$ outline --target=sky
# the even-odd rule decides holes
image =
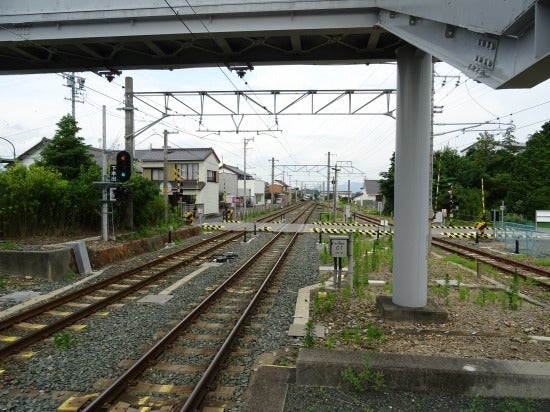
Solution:
[[[241,132],[235,134],[233,121],[228,117],[213,117],[171,116],[135,137],[135,149],[163,148],[163,130],[169,130],[168,146],[184,148],[212,147],[223,163],[244,169],[244,150],[246,142],[246,171],[267,182],[271,182],[271,159],[275,158],[275,177],[298,187],[321,188],[326,179],[326,170],[319,167],[327,164],[329,151],[332,165],[336,162],[343,167],[338,182],[360,182],[364,179],[380,179],[380,173],[388,170],[391,156],[395,149],[395,121],[391,116],[377,115],[285,116],[246,116],[240,126]],[[103,134],[102,105],[106,107],[107,149],[124,149],[124,77],[133,77],[134,92],[186,91],[377,89],[394,89],[396,85],[396,64],[338,66],[257,66],[242,78],[224,67],[162,71],[125,71],[111,82],[91,72],[75,73],[86,80],[76,103],[76,119],[80,128],[79,136],[94,147],[101,147]],[[516,127],[513,133],[519,142],[524,142],[546,122],[550,120],[550,79],[530,89],[496,90],[476,82],[445,63],[436,63],[434,80],[434,151],[449,147],[460,151],[475,142],[480,133],[488,130],[498,141],[509,125]],[[63,73],[34,75],[0,76],[0,136],[13,144],[17,156],[29,149],[44,137],[52,138],[57,128],[56,123],[65,115],[71,113],[70,89]],[[141,101],[135,101],[135,131],[159,119],[159,112],[151,108],[163,102],[145,96]],[[13,158],[13,147],[0,138],[0,158]],[[395,109],[395,95],[390,100],[390,107]],[[383,112],[384,107],[374,105],[373,110]],[[296,165],[310,165],[299,172]],[[271,105],[272,99],[263,99],[266,106]],[[171,105],[174,114],[179,109]]]

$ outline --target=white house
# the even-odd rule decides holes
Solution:
[[[233,166],[222,164],[220,167],[220,174],[228,176],[223,178],[227,188],[231,191],[227,192],[226,202],[234,204],[236,199],[231,198],[234,196],[238,199],[238,203],[242,205],[242,201],[244,194],[245,176],[246,174],[246,193],[247,205],[250,206],[265,205],[265,191],[266,187],[264,181],[255,178],[251,175]],[[237,186],[231,186],[235,180],[235,175]]]
[[[22,164],[28,167],[41,159],[41,155],[43,148],[52,140],[45,137],[43,137],[40,141],[24,152],[17,156],[17,161]],[[102,161],[103,151],[102,149],[91,147],[93,146],[87,145],[88,152],[93,158],[96,164],[100,166],[102,165]],[[107,164],[114,164],[116,161],[116,156],[117,150],[107,150],[106,153]]]
[[[169,191],[172,198],[179,197],[183,204],[190,206],[196,205],[204,215],[219,214],[219,195],[220,191],[219,182],[219,159],[212,148],[169,148],[167,154]],[[138,168],[142,170],[143,177],[158,183],[160,190],[164,180],[164,148],[159,149],[141,150],[135,150],[135,158]]]
[[[369,180],[365,179],[363,184],[361,196],[354,197],[353,201],[360,206],[365,206],[377,208],[379,207],[378,203],[381,202],[383,207],[383,198],[380,192],[380,186],[378,180]]]
[[[223,194],[224,202],[227,204],[234,204],[237,202],[238,192],[238,174],[234,171],[232,167],[222,164],[220,166],[220,190]]]
[[[46,146],[50,139],[43,137],[40,141],[24,152],[17,156],[17,161],[22,164],[28,167],[41,159],[41,155],[42,149]]]

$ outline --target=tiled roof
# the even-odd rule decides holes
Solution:
[[[37,150],[41,152],[42,148],[52,139],[48,139],[44,136],[39,142],[24,152],[17,156],[17,159],[22,160],[29,155],[33,153]]]
[[[242,170],[234,166],[231,166],[226,164],[222,164],[220,167],[220,169],[224,169],[224,168],[232,172],[237,175],[241,180],[245,174],[245,172]],[[248,173],[246,173],[247,176],[247,180],[250,180],[254,177]]]
[[[364,190],[366,194],[373,195],[380,194],[380,188],[379,181],[377,180],[364,180]]]
[[[219,160],[216,154],[212,148],[169,148],[167,152],[167,158],[169,162],[188,161],[202,161],[212,154],[213,154],[219,164]],[[160,148],[161,149],[139,150],[135,150],[135,156],[136,160],[147,161],[151,162],[162,161],[164,160],[164,149]]]

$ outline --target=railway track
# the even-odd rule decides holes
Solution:
[[[432,245],[449,252],[488,264],[502,272],[509,274],[517,273],[522,278],[534,281],[547,287],[550,287],[550,271],[546,268],[511,259],[476,248],[439,238],[432,238]]]
[[[0,320],[0,360],[22,351],[30,346],[39,342],[91,315],[111,305],[161,279],[168,276],[180,268],[197,260],[211,255],[218,249],[231,242],[241,237],[241,232],[235,232],[229,233],[223,232],[217,235],[204,240],[196,244],[151,261],[147,263],[53,299],[24,311]],[[303,207],[299,204],[289,209],[281,210],[263,217],[260,221],[270,221],[278,218],[284,214],[291,214]]]
[[[217,400],[216,390],[211,390],[212,382],[221,371],[224,360],[235,350],[232,346],[268,287],[272,282],[298,236],[298,233],[290,234],[279,232],[273,238],[216,288],[153,346],[138,360],[132,363],[130,367],[95,398],[82,409],[87,412],[108,410],[113,411],[144,407],[170,411],[195,411],[203,401],[207,393],[212,392],[208,405],[214,407]],[[301,206],[296,208],[293,223],[302,223],[308,220],[315,209],[315,205],[305,208]],[[170,389],[162,380],[162,370],[169,370],[177,374],[177,384],[170,384]],[[152,397],[147,395],[153,392],[157,395]],[[156,382],[149,381],[160,376]],[[147,397],[147,404],[142,400]]]
[[[296,249],[288,251],[293,263],[284,270],[284,276],[277,276],[268,283],[252,312],[243,321],[243,327],[230,344],[228,353],[220,356],[218,365],[210,367],[218,346],[223,344],[221,335],[228,334],[227,324],[237,322],[237,305],[243,307],[247,303],[240,298],[251,295],[255,286],[247,283],[227,285],[223,290],[232,294],[219,304],[205,305],[214,312],[209,315],[198,315],[192,329],[185,331],[147,363],[143,372],[135,376],[121,392],[110,401],[99,402],[94,409],[91,403],[101,391],[114,384],[122,375],[122,368],[130,368],[173,329],[205,298],[205,293],[223,284],[229,275],[225,265],[221,265],[197,278],[198,284],[179,288],[173,299],[166,305],[132,302],[117,310],[113,309],[112,316],[92,321],[75,346],[64,352],[50,346],[27,361],[18,357],[4,363],[5,373],[0,370],[4,400],[18,405],[18,410],[56,410],[63,403],[66,411],[81,411],[87,407],[91,410],[143,410],[152,404],[150,411],[205,410],[207,406],[216,410],[224,406],[228,410],[246,405],[245,389],[254,360],[262,353],[272,354],[274,349],[265,342],[272,341],[284,346],[287,327],[279,325],[287,322],[287,315],[273,314],[272,308],[280,309],[280,298],[286,299],[285,304],[293,307],[293,299],[285,296],[298,288],[289,287],[289,282],[309,276],[308,283],[299,283],[301,287],[315,283],[312,273],[317,269],[310,266],[305,271],[294,261],[303,259]],[[239,243],[239,256],[246,257],[254,246],[278,235],[273,232],[268,235],[261,234],[251,242]],[[197,407],[185,404],[209,367],[214,375],[204,379],[205,385],[195,398]],[[39,396],[49,400],[50,408],[28,407],[42,401],[32,401]],[[297,242],[301,254],[306,237]],[[456,336],[471,336],[458,330]],[[70,410],[64,400],[73,400]],[[267,273],[270,269],[261,268],[256,271]],[[299,219],[305,221],[308,215],[304,214]],[[237,261],[230,264],[235,271]],[[244,277],[256,278],[255,273]],[[434,334],[426,332],[426,339]],[[98,361],[93,357],[106,357]],[[30,398],[26,403],[20,398]]]
[[[301,203],[297,203],[283,209],[280,209],[261,217],[257,219],[257,222],[262,223],[272,222],[284,217],[288,214],[288,215],[292,216],[295,211],[299,212],[301,210],[305,207],[309,207],[311,205],[306,205]]]
[[[355,218],[375,225],[380,225],[380,219],[367,215],[359,213],[355,212],[357,213],[354,213]],[[393,223],[390,223],[389,226],[393,226]]]
[[[531,280],[548,288],[550,287],[550,271],[546,268],[507,258],[475,247],[471,247],[462,243],[436,237],[432,237],[431,244],[439,248],[448,252],[487,264],[506,274],[512,274],[516,273],[521,277],[527,280]],[[362,214],[356,213],[356,217],[370,223],[379,223],[378,219]]]
[[[169,276],[182,267],[202,258],[209,256],[221,247],[240,237],[240,231],[231,233],[222,233],[204,240],[198,243],[103,280],[48,301],[23,312],[18,313],[10,317],[0,320],[0,360],[19,352],[90,315],[162,279]]]
[[[116,410],[129,407],[151,407],[157,409],[191,411],[197,408],[208,391],[209,387],[232,348],[233,343],[281,265],[298,235],[279,233],[216,288],[138,360],[86,407],[83,411]],[[167,384],[162,380],[161,367],[174,371],[179,370],[167,394],[162,395],[162,386]],[[156,394],[144,406],[142,398],[152,392]],[[155,376],[159,377],[157,382],[150,382]]]

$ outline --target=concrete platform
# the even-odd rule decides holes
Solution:
[[[67,274],[76,272],[78,271],[72,250],[67,246],[44,250],[6,250],[0,251],[0,274],[5,275],[28,276],[47,279],[49,281],[56,281],[63,280]]]
[[[265,364],[255,368],[251,376],[245,411],[283,412],[288,385],[323,387],[339,387],[347,384],[341,376],[342,370],[352,367],[357,374],[364,370],[364,360],[366,355],[369,362],[369,370],[382,372],[385,388],[403,391],[486,397],[550,399],[550,363],[444,357],[372,352],[351,352],[331,350],[300,348],[296,368],[281,367]],[[400,317],[416,321],[429,320],[446,321],[447,313],[432,303],[427,307],[418,309],[400,307],[392,303],[390,296],[378,296],[377,301],[383,310],[386,319]],[[309,317],[309,302],[311,290],[319,288],[319,284],[303,288],[298,292],[293,323],[288,330],[289,336],[300,338],[303,334],[305,323]],[[333,283],[329,280],[325,286],[328,290]],[[332,268],[319,268],[321,272]]]
[[[162,294],[159,294],[155,295],[147,295],[137,301],[140,303],[151,303],[163,305],[173,298],[173,295]]]
[[[296,384],[315,386],[340,386],[345,384],[340,372],[351,366],[357,374],[364,369],[364,357],[368,358],[370,370],[383,372],[384,384],[386,388],[420,392],[440,393],[487,397],[502,397],[544,399],[550,399],[550,362],[534,362],[446,357],[370,352],[346,352],[317,349],[300,349],[296,367]]]
[[[350,367],[358,374],[364,369],[364,357],[368,358],[370,370],[374,372],[380,371],[383,375],[384,388],[423,393],[503,398],[533,399],[550,400],[550,363],[478,359],[467,359],[448,357],[382,353],[374,352],[349,352],[319,349],[307,349],[301,348],[299,353],[296,368],[291,368],[266,365],[261,366],[254,371],[251,377],[245,411],[280,412],[284,410],[285,400],[289,384],[307,387],[340,387],[348,384],[341,376],[342,371]]]
[[[448,317],[448,313],[443,309],[438,306],[432,301],[428,299],[426,307],[416,308],[405,307],[394,304],[391,296],[376,296],[376,305],[382,317],[386,321],[408,321],[424,323],[443,323],[447,321]]]

